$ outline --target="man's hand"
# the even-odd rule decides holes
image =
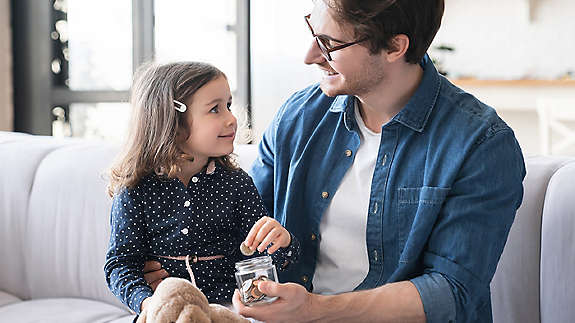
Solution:
[[[271,242],[272,246],[268,250],[269,255],[281,248],[288,247],[291,241],[291,235],[279,222],[272,218],[265,216],[257,221],[253,226],[244,241],[244,244],[252,250],[256,249],[260,252],[263,252]]]
[[[235,291],[232,301],[236,312],[246,317],[250,317],[267,323],[284,322],[308,322],[313,321],[311,310],[313,305],[314,298],[318,296],[309,293],[302,285],[291,283],[281,284],[271,281],[264,281],[257,286],[262,292],[271,297],[279,297],[276,301],[270,304],[249,307],[244,305],[241,301],[239,291]]]
[[[168,272],[162,268],[160,263],[156,261],[146,261],[143,271],[144,273],[144,278],[150,287],[155,291],[157,287],[163,280],[169,276]]]

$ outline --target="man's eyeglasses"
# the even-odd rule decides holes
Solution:
[[[359,43],[364,41],[368,39],[367,37],[353,42],[347,43],[343,43],[340,41],[331,38],[327,36],[321,35],[316,35],[309,21],[311,14],[309,14],[304,17],[307,24],[321,51],[323,55],[328,61],[332,61],[330,53],[334,51],[340,50],[345,48]],[[341,45],[334,46],[329,43],[332,42],[342,43]]]

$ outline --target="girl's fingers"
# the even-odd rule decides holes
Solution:
[[[164,279],[160,279],[156,281],[149,284],[153,291],[155,291],[158,286],[163,280]]]
[[[277,251],[280,247],[280,244],[276,242],[274,242],[273,241],[272,246],[271,245],[269,249],[268,247],[268,254],[272,254]]]
[[[253,250],[254,250],[256,246],[251,246],[254,244],[254,240],[261,227],[266,223],[268,218],[270,217],[263,216],[265,217],[260,218],[252,227],[249,232],[244,241],[245,245],[249,247]]]
[[[272,243],[277,244],[276,240],[277,240],[281,232],[277,227],[275,227],[267,234],[258,247],[258,251],[263,252],[267,247],[270,243]],[[269,249],[267,253],[270,253]]]
[[[261,226],[256,236],[252,245],[257,248],[261,253],[263,251],[258,249],[262,244],[262,243],[271,230],[275,227],[275,223],[271,221],[268,221]]]
[[[280,226],[279,228],[278,226],[279,232],[278,236],[273,242],[273,246],[268,249],[268,253],[273,253],[279,249],[280,248],[284,247],[284,248],[289,246],[291,242],[291,236],[289,232],[284,228]]]

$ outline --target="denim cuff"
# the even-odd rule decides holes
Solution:
[[[428,273],[414,278],[410,280],[417,288],[423,304],[427,323],[433,323],[438,322],[443,323],[448,322],[450,323],[455,322],[456,316],[456,306],[452,290],[448,281],[440,273]]]

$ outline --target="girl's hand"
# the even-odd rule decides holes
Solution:
[[[265,216],[257,221],[253,226],[244,241],[244,244],[252,250],[256,249],[260,252],[263,252],[271,242],[272,246],[268,250],[268,254],[272,254],[280,248],[288,247],[291,242],[291,235],[279,222],[272,218]]]

